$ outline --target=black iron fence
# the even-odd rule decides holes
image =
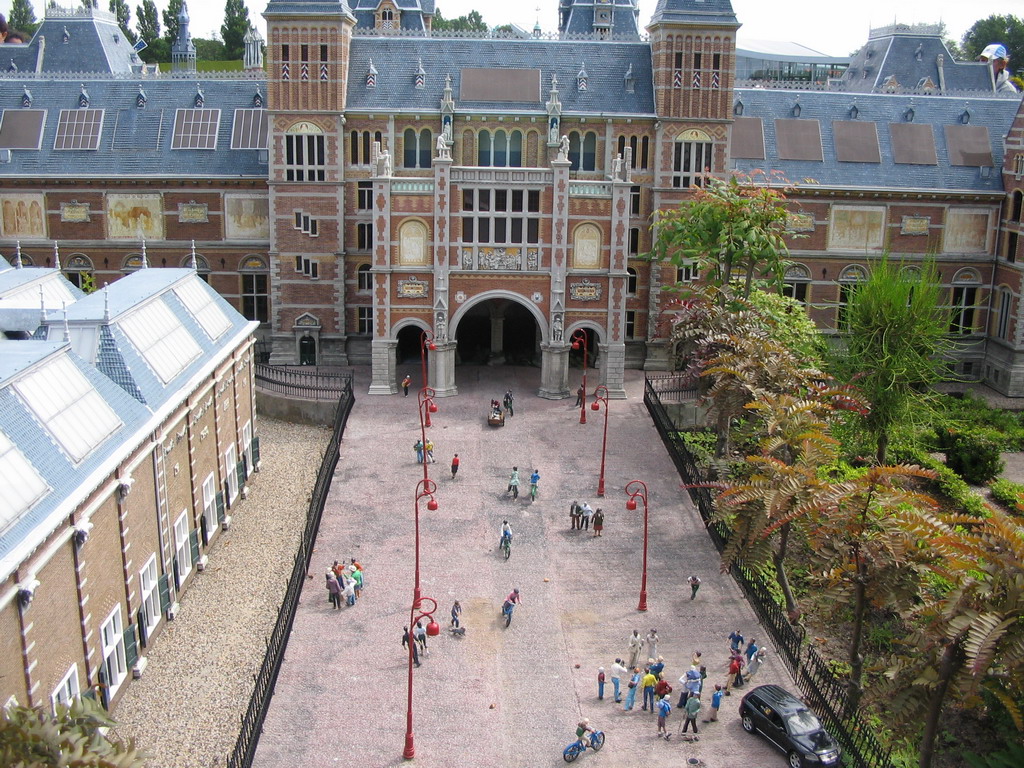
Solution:
[[[258,364],[255,367],[255,382],[258,389],[309,400],[330,401],[340,400],[352,387],[352,374],[344,371],[328,370],[314,366],[299,366],[289,367]]]
[[[332,437],[324,454],[311,495],[306,521],[282,604],[273,630],[266,642],[267,650],[260,670],[254,677],[254,689],[247,709],[241,720],[240,732],[233,751],[227,760],[227,768],[249,768],[252,763],[279,673],[315,542],[332,478],[338,462],[340,444],[354,401],[351,376],[346,374],[340,377],[344,387],[340,390]]]
[[[760,621],[779,649],[780,657],[789,668],[806,700],[815,710],[824,724],[843,746],[845,764],[859,768],[891,768],[890,750],[881,745],[856,709],[852,713],[846,682],[835,674],[817,652],[806,644],[804,629],[790,622],[783,606],[760,575],[747,569],[733,566],[731,573],[757,614]],[[714,521],[712,492],[707,487],[691,487],[704,481],[705,477],[682,437],[680,428],[672,421],[662,396],[670,403],[677,403],[688,393],[693,396],[694,387],[690,378],[676,374],[646,379],[644,402],[663,441],[717,549],[721,552],[730,534],[723,523]]]

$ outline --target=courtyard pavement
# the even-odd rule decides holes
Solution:
[[[736,710],[744,689],[723,700],[719,723],[701,726],[699,743],[657,739],[655,716],[638,708],[628,713],[612,701],[610,679],[604,701],[597,700],[597,667],[610,671],[616,657],[626,657],[630,631],[657,629],[675,704],[692,651],[701,649],[708,669],[707,692],[724,679],[729,632],[737,627],[770,650],[757,682],[796,688],[735,583],[719,573],[719,559],[643,406],[643,372],[627,371],[627,399],[610,402],[605,498],[596,497],[604,413],[587,410],[588,423],[582,426],[573,399],[550,401],[538,398],[539,371],[530,367],[458,367],[458,397],[440,399],[428,436],[436,445],[430,475],[438,484],[436,512],[420,507],[422,593],[437,599],[441,635],[430,639],[414,684],[415,764],[425,766],[508,766],[518,768],[556,767],[582,716],[607,733],[605,749],[581,756],[581,765],[657,768],[684,765],[689,757],[701,758],[709,768],[768,768],[786,763],[763,739],[743,733]],[[420,435],[416,396],[367,397],[368,369],[356,368],[357,401],[349,421],[309,575],[255,762],[257,768],[401,765],[406,730],[407,656],[400,642],[413,597],[414,491],[423,474],[412,447]],[[366,569],[366,589],[355,607],[332,610],[323,577],[334,560],[357,557]],[[635,478],[649,485],[650,529],[647,613],[638,612],[643,526],[643,511],[627,512],[624,485]],[[604,536],[569,529],[568,506],[574,498],[605,510]],[[501,429],[486,425],[487,403],[511,387],[516,396],[515,413]],[[502,599],[516,586],[524,599],[507,630],[498,618]],[[510,561],[503,560],[497,547],[501,522],[507,518],[516,534]],[[455,599],[462,601],[464,638],[448,633],[449,611]],[[518,465],[523,486],[517,502],[504,495],[511,466]],[[528,501],[529,475],[537,467],[541,475],[539,500]],[[693,572],[704,580],[696,600],[690,601],[686,579]],[[449,462],[456,451],[463,462],[453,482]],[[399,374],[419,379],[418,365],[400,367]],[[673,709],[668,726],[677,735],[682,719]],[[580,371],[573,370],[569,387],[575,392]],[[711,703],[706,691],[702,719]]]

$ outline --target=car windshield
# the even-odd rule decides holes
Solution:
[[[806,735],[821,730],[821,724],[813,714],[807,710],[798,710],[789,716],[786,720],[787,730],[792,735]]]

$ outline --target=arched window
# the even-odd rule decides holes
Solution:
[[[372,132],[367,130],[365,131],[352,131],[350,137],[350,156],[352,165],[369,165],[371,162],[371,149],[374,142],[383,144],[382,135],[381,131]]]
[[[956,335],[969,335],[975,333],[975,327],[979,290],[981,279],[979,274],[976,270],[969,268],[958,270],[953,279],[950,304],[951,310],[950,333]]]
[[[488,130],[481,130],[478,135],[478,160],[477,164],[480,166],[490,166],[491,162],[492,152],[491,135]]]
[[[679,133],[674,144],[672,185],[676,188],[689,188],[693,186],[701,187],[705,185],[707,177],[710,173],[713,161],[713,144],[710,136],[703,131],[692,129]]]
[[[94,267],[90,258],[84,254],[80,253],[73,253],[64,265],[64,273],[66,278],[78,288],[88,293],[93,291],[96,288],[93,276]]]
[[[1009,220],[1024,223],[1024,218],[1022,218],[1022,214],[1024,214],[1024,192],[1018,190],[1013,193],[1012,204],[1012,213]]]
[[[785,272],[783,286],[783,294],[793,299],[802,303],[807,303],[807,298],[808,288],[811,278],[809,269],[803,265],[797,264],[787,268]]]
[[[574,131],[569,134],[570,145],[568,158],[571,164],[570,170],[592,171],[596,169],[596,133],[588,132],[582,135],[578,132]]]
[[[649,156],[649,137],[645,136],[641,137],[635,136],[620,136],[618,140],[618,148],[617,153],[625,158],[627,145],[631,151],[631,168],[645,170],[648,168]]]
[[[631,296],[635,296],[637,292],[638,278],[638,274],[636,269],[632,267],[627,267],[627,295]]]
[[[481,130],[478,135],[478,165],[482,166],[505,167],[522,167],[522,134],[519,130],[508,132],[501,130],[496,131],[492,134],[489,130]]]
[[[839,283],[839,292],[836,319],[836,329],[845,329],[846,321],[846,311],[850,295],[858,284],[867,280],[868,272],[862,265],[849,265],[841,271],[838,279]]]
[[[357,291],[368,291],[372,290],[373,284],[373,280],[371,271],[371,266],[368,264],[360,264],[357,269]]]
[[[418,134],[413,128],[407,128],[403,134],[404,152],[404,167],[412,169],[417,168],[431,168],[431,163],[432,135],[430,129],[422,129]]]

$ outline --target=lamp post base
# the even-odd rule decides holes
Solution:
[[[403,758],[407,760],[414,758],[415,754],[413,735],[410,733],[406,735],[405,746],[403,753]]]
[[[640,598],[637,610],[642,612],[646,612],[648,610],[647,605],[647,599],[646,592],[641,592]]]

